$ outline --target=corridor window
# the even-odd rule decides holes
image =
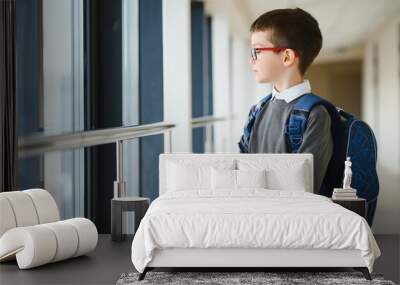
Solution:
[[[39,1],[21,0],[16,2],[16,21],[17,87],[17,132],[19,137],[34,134],[54,134],[74,132],[83,130],[84,126],[83,115],[83,25],[82,21],[83,11],[82,1],[74,0],[62,0],[58,1],[46,0]],[[19,159],[19,166],[18,188],[23,189],[37,187],[42,187],[48,190],[54,197],[59,207],[62,218],[68,218],[84,214],[84,188],[83,165],[84,161],[83,150],[72,150],[47,153],[39,156]]]

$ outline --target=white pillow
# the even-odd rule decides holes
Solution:
[[[237,165],[239,170],[253,170],[266,169],[267,173],[267,188],[273,190],[282,190],[305,191],[312,188],[312,184],[309,163],[304,160],[299,161],[295,159],[295,155],[289,155],[286,157],[280,157],[272,158],[267,160],[263,159],[251,159],[245,158],[237,160]]]
[[[168,162],[167,181],[167,191],[202,190],[211,190],[211,168],[220,169],[227,169],[225,170],[233,169],[235,165],[235,160],[225,161],[214,161],[206,163],[205,161],[198,161],[194,163],[186,160],[181,160],[177,161],[172,161]]]
[[[173,191],[178,191],[198,189],[210,189],[210,173],[209,175],[210,167],[197,167],[190,165],[184,165],[176,163],[169,163],[169,175],[168,179],[169,183],[169,188]]]
[[[293,166],[284,170],[280,169],[271,169],[267,171],[268,189],[279,190],[302,191],[305,192],[309,183],[307,180],[308,176],[307,166],[305,162],[303,162],[290,165]]]
[[[211,171],[211,189],[215,190],[222,189],[228,189],[232,190],[236,189],[236,170],[226,169],[220,169],[212,168]]]
[[[266,170],[237,170],[221,169],[217,169],[213,168],[211,172],[211,187],[213,190],[226,189],[234,190],[238,190],[242,188],[267,188],[267,183]]]
[[[264,168],[263,170],[236,170],[237,182],[237,188],[267,188],[267,172]]]

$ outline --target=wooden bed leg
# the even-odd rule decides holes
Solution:
[[[138,281],[140,281],[144,279],[147,272],[148,271],[147,267],[146,267],[143,272],[139,274]]]
[[[367,267],[364,267],[362,270],[362,272],[364,276],[367,280],[372,280],[371,276]]]
[[[372,280],[371,276],[367,267],[358,267],[353,269],[356,269],[354,270],[360,271],[362,272],[365,278],[366,279],[368,280]]]

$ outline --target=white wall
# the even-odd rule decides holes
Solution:
[[[192,117],[191,96],[191,43],[190,30],[191,26],[190,7],[191,0],[163,0],[163,70],[164,104],[164,121],[177,125],[172,131],[171,138],[171,152],[192,152],[192,136],[191,121]],[[168,144],[165,142],[165,151],[167,151]]]
[[[237,144],[243,132],[243,126],[246,120],[253,97],[253,91],[254,87],[251,83],[251,77],[248,61],[248,56],[246,56],[248,49],[248,43],[237,36],[233,38],[232,73],[232,81],[233,104],[232,137],[233,143],[232,141],[233,152],[239,152]]]
[[[363,117],[372,127],[377,138],[378,150],[378,173],[380,181],[380,192],[376,214],[373,227],[374,233],[382,233],[389,234],[400,233],[400,192],[399,188],[400,182],[400,56],[399,52],[400,46],[400,16],[395,19],[389,21],[372,35],[374,36],[367,42],[365,51],[364,60],[362,109]],[[374,48],[376,51],[374,57]]]
[[[230,123],[229,119],[231,115],[231,111],[229,107],[230,103],[231,89],[229,82],[230,63],[229,50],[229,27],[228,22],[225,16],[220,14],[218,14],[213,16],[212,29],[212,52],[213,86],[213,106],[214,116],[228,119],[227,121],[218,123],[214,125],[214,132],[215,152],[229,152],[231,148],[229,140],[231,135],[230,128]]]

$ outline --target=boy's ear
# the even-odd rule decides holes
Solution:
[[[283,64],[287,67],[291,66],[295,61],[295,52],[291,49],[285,49],[282,54],[283,56]]]

